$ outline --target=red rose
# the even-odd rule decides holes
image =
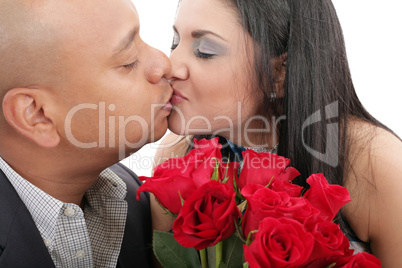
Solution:
[[[374,268],[381,267],[381,263],[380,260],[373,255],[365,252],[361,252],[350,256],[338,259],[334,268],[340,268],[338,267],[347,268],[367,268],[365,267]]]
[[[349,256],[353,254],[353,250],[349,249],[350,246],[348,238],[343,234],[339,226],[332,222],[323,220],[322,218],[309,218],[305,223],[305,229],[311,232],[315,239],[314,249],[310,258],[309,262],[319,259],[326,258],[333,256]]]
[[[225,175],[229,177],[228,184],[233,186],[233,177],[237,179],[238,162],[233,162],[226,165],[222,163],[222,156],[220,151],[221,145],[217,143],[217,138],[210,140],[204,139],[200,141],[194,140],[195,148],[186,156],[178,158],[172,158],[161,164],[155,168],[154,176],[150,178],[146,177],[140,177],[140,179],[145,181],[137,191],[137,200],[141,192],[145,191],[152,192],[160,204],[174,214],[179,214],[182,204],[182,199],[185,200],[198,188],[202,185],[209,182],[214,171],[217,162],[219,163],[219,180],[223,180]]]
[[[148,178],[140,187],[137,191],[137,200],[140,193],[144,191],[150,192],[154,194],[156,198],[161,205],[172,213],[176,215],[179,213],[182,207],[182,203],[181,199],[186,200],[193,192],[197,187],[193,180],[191,178],[179,176],[173,176],[169,177],[156,177]],[[140,179],[144,179],[142,176]]]
[[[303,225],[297,221],[286,218],[281,218],[277,219],[269,217],[260,222],[258,231],[255,236],[255,240],[248,246],[243,246],[245,261],[249,263],[250,268],[257,268],[261,267],[268,268],[273,267],[277,268],[284,267],[298,267],[303,264],[310,256],[313,249],[314,239],[312,235],[304,229]]]
[[[235,225],[234,221],[240,217],[240,213],[235,202],[235,193],[231,187],[226,184],[216,181],[210,181],[199,188],[185,201],[183,207],[173,225],[174,237],[181,246],[189,247],[193,247],[198,250],[215,245],[217,243],[231,236],[235,230]]]
[[[210,140],[203,139],[198,141],[194,138],[194,149],[190,151],[187,155],[183,157],[171,158],[156,167],[154,173],[154,177],[170,177],[178,175],[178,176],[195,178],[194,179],[198,186],[208,182],[214,170],[216,159],[222,160],[221,148],[223,147],[218,142],[218,137]]]
[[[349,194],[346,188],[339,185],[333,185],[329,184],[323,174],[313,174],[307,179],[307,183],[311,186],[309,190],[307,190],[304,196],[313,206],[320,210],[321,213],[320,216],[327,220],[332,221],[342,206],[351,201]]]
[[[139,177],[141,180],[146,180],[137,191],[137,200],[140,193],[146,191],[153,193],[160,204],[174,214],[177,215],[182,207],[182,199],[186,200],[191,195],[193,191],[201,185],[209,182],[214,170],[213,166],[209,164],[209,159],[202,160],[208,162],[208,164],[203,165],[199,163],[198,158],[202,159],[203,155],[191,154],[182,158],[173,158],[156,167],[153,177],[149,178],[145,177]]]
[[[245,185],[250,184],[258,184],[266,186],[273,180],[281,180],[290,182],[291,181],[300,174],[297,170],[292,167],[285,168],[290,164],[290,160],[284,157],[269,153],[258,153],[252,150],[247,149],[243,154],[243,166],[239,178],[238,185],[241,190]]]
[[[303,187],[295,184],[293,184],[287,181],[279,180],[273,180],[271,184],[270,184],[268,188],[274,190],[272,191],[281,192],[285,192],[289,194],[289,196],[294,197],[301,197],[301,192],[303,189]]]
[[[307,219],[318,215],[319,211],[312,206],[305,198],[297,197],[291,197],[285,192],[276,192],[261,185],[249,184],[242,189],[241,194],[247,199],[247,208],[243,217],[243,221],[242,226],[245,237],[247,238],[249,233],[258,228],[260,222],[266,217],[280,218],[281,217],[289,217],[303,223]]]

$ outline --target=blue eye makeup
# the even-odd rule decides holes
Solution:
[[[219,38],[224,39],[210,31],[204,31],[198,30],[200,31],[195,31],[191,33],[193,39],[193,43],[192,47],[196,57],[202,59],[209,59],[218,56],[224,55],[228,51],[225,45],[215,40],[208,35],[215,36]],[[180,36],[174,26],[174,34],[171,49],[171,51],[175,50],[178,46],[180,42]]]
[[[216,56],[224,54],[226,52],[226,48],[221,44],[211,39],[205,37],[201,37],[201,38],[195,40],[193,44],[193,49],[196,56],[203,59],[207,59],[212,58]]]

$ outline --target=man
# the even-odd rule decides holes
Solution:
[[[166,56],[150,47],[140,39],[138,15],[130,0],[0,0],[0,95],[2,99],[0,121],[0,267],[146,267],[150,265],[151,251],[151,230],[149,202],[145,194],[140,202],[134,201],[138,182],[136,176],[120,165],[104,170],[147,143],[160,139],[167,129],[167,117],[172,109],[169,100],[173,92],[164,76],[170,72],[170,64]]]

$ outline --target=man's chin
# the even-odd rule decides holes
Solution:
[[[165,125],[163,128],[158,129],[158,131],[154,132],[154,136],[153,134],[152,136],[148,143],[153,143],[159,141],[166,133],[168,128],[167,127],[167,121]]]

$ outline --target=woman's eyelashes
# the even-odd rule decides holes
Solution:
[[[178,44],[179,44],[180,40],[178,33],[175,32],[173,38],[171,49],[171,51],[172,51],[177,48]]]
[[[173,43],[172,43],[171,47],[171,51],[172,51],[177,48],[178,44],[177,42],[177,44]]]
[[[203,59],[207,59],[212,58],[216,56],[224,54],[225,50],[224,46],[208,38],[199,38],[194,41],[193,46],[194,54],[198,57]]]
[[[195,54],[198,58],[207,59],[211,58],[217,55],[215,54],[206,53],[201,51],[199,50],[201,49],[196,48],[194,52]]]

